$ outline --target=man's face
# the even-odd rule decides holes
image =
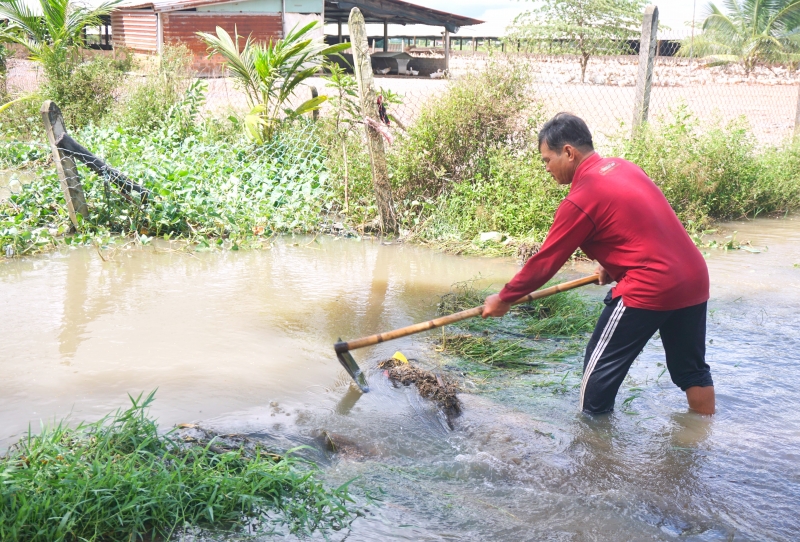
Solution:
[[[546,171],[555,179],[558,184],[571,184],[575,171],[577,168],[575,149],[570,145],[566,145],[562,148],[560,154],[550,148],[546,141],[542,141],[540,148],[541,156],[545,166]]]

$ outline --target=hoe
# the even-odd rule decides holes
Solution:
[[[391,331],[361,338],[346,342],[340,340],[334,346],[339,361],[361,390],[366,393],[369,389],[365,376],[351,354],[350,351],[425,331],[461,321],[481,315],[483,311],[484,305],[469,309]],[[531,293],[513,302],[512,305],[516,305],[539,299],[589,284],[597,283],[600,277],[596,274],[563,283]]]

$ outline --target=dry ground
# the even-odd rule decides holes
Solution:
[[[709,68],[685,60],[663,59],[656,63],[650,106],[650,119],[655,122],[670,121],[675,109],[683,105],[704,122],[726,122],[741,117],[747,120],[759,142],[763,144],[776,144],[792,135],[798,111],[800,80],[799,74],[776,68],[772,69],[762,68],[751,74],[744,74],[739,67]],[[591,60],[585,81],[581,84],[578,64],[571,59],[534,57],[521,59],[531,64],[533,74],[530,89],[531,103],[540,102],[547,116],[559,111],[570,111],[585,118],[595,133],[600,147],[607,143],[610,137],[628,133],[633,116],[634,86],[637,65],[634,57],[613,57]],[[404,103],[390,107],[390,111],[404,124],[412,123],[429,99],[444,93],[449,81],[401,76],[377,76],[376,86],[391,90],[401,96]],[[246,99],[229,78],[207,79],[208,86],[206,110],[211,113],[224,113],[230,109],[242,111],[247,109]],[[9,61],[8,88],[15,93],[30,92],[38,87],[41,74],[31,62],[16,58]],[[481,69],[487,62],[487,56],[460,55],[453,58],[452,65],[454,78],[462,77],[468,72]],[[314,78],[308,82],[317,88],[320,94],[331,94],[331,90],[322,78]],[[307,88],[298,97],[298,102],[312,96]],[[499,61],[510,62],[510,57]]]

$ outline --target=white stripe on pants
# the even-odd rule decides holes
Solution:
[[[595,367],[598,360],[602,355],[610,340],[624,311],[625,307],[621,298],[617,306],[610,317],[597,344],[596,345],[589,362],[584,372],[581,388],[579,408],[582,412],[584,408],[584,400],[586,388],[590,377]]]

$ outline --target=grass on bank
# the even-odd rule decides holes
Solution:
[[[166,540],[189,528],[203,528],[212,532],[245,533],[249,529],[266,533],[277,528],[301,535],[346,528],[358,513],[345,486],[327,489],[317,478],[314,466],[291,455],[278,456],[253,447],[218,453],[211,444],[186,444],[169,433],[160,435],[155,422],[146,412],[154,397],[154,392],[143,399],[141,395],[129,407],[94,423],[83,423],[73,429],[63,422],[22,439],[0,461],[0,540],[11,542],[48,542]]]
[[[167,75],[186,70],[176,50],[112,107],[114,113],[73,132],[76,139],[131,178],[154,191],[154,200],[147,206],[130,205],[100,179],[80,166],[90,214],[75,236],[66,235],[70,227],[63,198],[34,103],[26,102],[0,116],[0,168],[6,176],[22,175],[36,179],[0,205],[0,252],[6,256],[29,254],[65,243],[104,243],[114,234],[146,240],[154,236],[185,239],[200,248],[218,246],[233,249],[256,245],[275,232],[363,231],[375,223],[377,215],[363,130],[349,130],[343,144],[348,156],[349,212],[345,214],[342,139],[325,116],[317,124],[301,119],[282,124],[275,139],[266,145],[256,145],[242,137],[241,118],[205,118],[199,113],[204,99],[203,85]],[[458,253],[513,256],[521,246],[542,242],[567,188],[558,186],[542,168],[535,135],[545,118],[535,96],[525,85],[529,77],[525,63],[497,65],[490,62],[486,70],[452,82],[443,94],[428,101],[418,119],[388,147],[388,166],[403,238]],[[620,138],[613,153],[639,163],[660,187],[691,234],[699,236],[716,220],[784,213],[800,207],[800,139],[767,149],[759,148],[745,123],[703,126],[682,108],[669,121],[646,127],[632,140]],[[478,242],[481,232],[502,232],[505,242]],[[148,103],[157,102],[159,115],[150,115]]]

